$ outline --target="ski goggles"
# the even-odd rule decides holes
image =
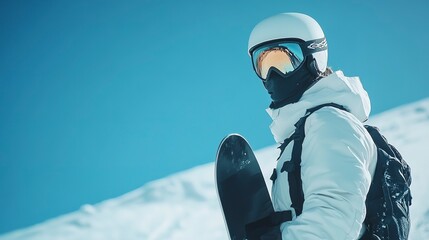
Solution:
[[[285,39],[266,42],[255,46],[249,51],[252,59],[252,65],[259,78],[265,81],[271,69],[274,68],[286,75],[292,72],[300,67],[304,61],[304,58],[310,54],[317,52],[322,51],[327,49],[327,43],[325,38],[308,41],[304,41],[297,39]]]

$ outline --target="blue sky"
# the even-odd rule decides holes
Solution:
[[[271,100],[253,71],[247,53],[247,42],[249,34],[255,24],[266,17],[282,12],[302,12],[313,16],[322,25],[329,43],[329,65],[336,70],[341,69],[347,75],[358,75],[372,98],[373,115],[401,104],[429,97],[429,85],[426,74],[429,63],[428,3],[424,1],[264,1],[131,1],[17,1],[0,1],[0,233],[28,226],[62,214],[77,210],[84,203],[94,204],[108,198],[119,196],[148,182],[191,167],[213,161],[220,140],[229,133],[237,132],[247,137],[255,150],[275,143],[268,128],[270,120],[265,110]]]

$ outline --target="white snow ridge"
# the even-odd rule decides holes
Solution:
[[[214,240],[228,239],[226,229],[215,189],[213,164],[206,164],[148,184],[134,191],[117,198],[108,200],[95,205],[83,205],[80,210],[25,229],[16,231],[0,236],[0,240],[151,240],[198,239]],[[397,147],[411,167],[413,180],[412,186],[413,202],[411,209],[412,228],[409,238],[416,240],[429,239],[429,174],[425,172],[428,168],[429,126],[429,98],[421,101],[397,108],[378,115],[370,120],[370,124],[378,126],[390,142]],[[275,145],[255,152],[258,158],[267,180],[278,154]],[[271,184],[268,179],[267,184]]]

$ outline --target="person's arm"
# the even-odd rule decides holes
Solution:
[[[305,199],[302,214],[292,221],[281,225],[282,239],[327,239],[331,240],[340,239],[357,239],[366,213],[365,208],[365,201],[371,180],[369,169],[369,162],[374,157],[375,151],[374,144],[364,128],[353,116],[346,112],[332,108],[326,108],[318,111],[308,118],[305,126],[306,134],[303,145],[301,169],[304,197]]]

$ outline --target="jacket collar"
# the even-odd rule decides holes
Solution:
[[[295,128],[294,125],[302,116],[304,116],[307,109],[326,103],[336,103],[342,105],[347,109],[358,119],[362,122],[366,121],[368,119],[371,107],[370,104],[370,100],[358,77],[345,77],[342,71],[337,71],[320,80],[304,93],[302,97],[298,102],[290,104],[278,109],[273,109],[269,108],[266,110],[274,122],[269,126],[276,141],[280,143],[292,134]]]

